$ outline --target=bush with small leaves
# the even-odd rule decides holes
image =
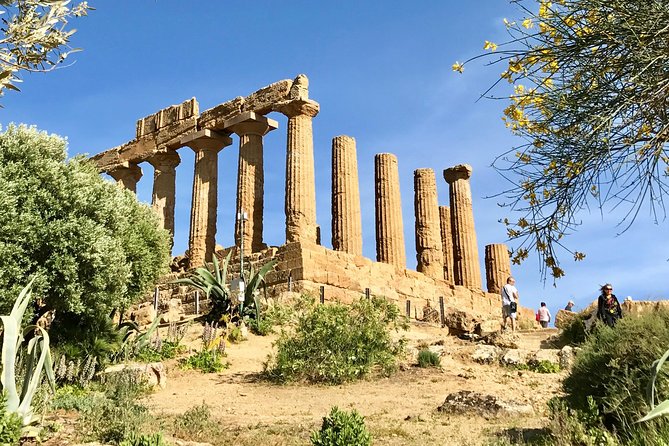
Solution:
[[[353,410],[349,412],[341,410],[335,405],[328,416],[323,418],[321,429],[312,433],[311,438],[311,442],[313,446],[367,446],[371,445],[371,436],[366,427],[363,418],[357,411]]]
[[[439,354],[428,349],[422,349],[419,353],[417,358],[418,366],[422,368],[436,367],[440,367],[440,363],[441,359]]]
[[[405,340],[395,341],[390,337],[390,330],[407,329],[407,322],[395,304],[377,296],[370,300],[361,299],[350,306],[335,303],[310,307],[300,314],[294,331],[283,331],[276,344],[277,352],[276,357],[271,357],[265,365],[265,373],[270,379],[280,382],[286,382],[302,380],[331,384],[337,384],[361,378],[376,370],[386,377],[397,369],[399,358],[404,354]]]
[[[17,413],[7,411],[6,407],[7,405],[7,395],[5,391],[0,392],[0,444],[5,445],[17,445],[21,436],[23,425],[21,418]]]

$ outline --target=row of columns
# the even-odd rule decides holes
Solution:
[[[441,279],[468,287],[481,289],[482,285],[470,185],[469,180],[473,171],[469,165],[459,165],[443,170],[444,179],[449,185],[449,195],[450,207],[438,205],[436,178],[433,169],[416,169],[414,175],[415,243],[417,260],[417,270],[431,277]],[[347,136],[337,136],[332,143],[332,249],[358,254],[362,252],[362,237],[355,140]],[[405,268],[406,262],[398,164],[396,156],[387,152],[375,155],[375,187],[376,243],[377,261],[392,264],[400,268]],[[504,244],[486,245],[486,275],[488,291],[497,293],[510,274],[510,266],[508,250]]]
[[[262,249],[264,176],[263,155],[263,136],[279,126],[276,121],[252,112],[246,112],[225,122],[221,133],[205,128],[180,139],[180,145],[190,147],[195,153],[189,240],[189,257],[191,266],[199,266],[212,259],[214,254],[217,210],[218,152],[232,144],[231,133],[238,135],[240,140],[237,185],[237,219],[243,209],[248,219],[243,232],[245,255]],[[314,176],[312,119],[319,112],[319,105],[315,101],[301,99],[282,103],[277,110],[288,117],[286,161],[286,190],[285,205],[287,242],[316,241],[315,182]],[[174,218],[176,169],[181,159],[176,151],[171,150],[159,153],[147,161],[154,166],[154,178],[152,204],[165,229],[174,234]],[[124,188],[136,193],[136,185],[142,175],[141,169],[136,163],[127,163],[108,173]],[[237,220],[235,236],[236,245],[240,245],[242,234]]]
[[[262,250],[264,175],[263,158],[263,136],[279,126],[275,121],[248,111],[224,123],[223,132],[204,129],[184,137],[179,143],[195,151],[195,165],[189,239],[189,255],[192,267],[211,261],[215,248],[218,170],[218,152],[233,143],[230,134],[234,133],[240,137],[237,185],[237,216],[244,210],[248,216],[243,236],[236,224],[235,241],[239,246],[242,235],[245,254]],[[472,288],[482,288],[470,186],[471,166],[459,165],[443,171],[444,178],[449,185],[450,207],[438,205],[436,179],[433,169],[417,169],[414,174],[414,194],[417,270],[429,276]],[[316,241],[315,178],[314,172],[312,119],[320,111],[317,103],[307,99],[297,99],[281,105],[276,109],[288,117],[285,190],[286,242]],[[332,143],[332,249],[362,255],[362,230],[355,139],[339,135]],[[375,156],[376,260],[405,268],[406,262],[397,158],[393,154],[383,153]],[[149,160],[155,169],[152,204],[166,229],[174,233],[175,172],[181,158],[175,150],[159,153]],[[491,293],[504,283],[510,272],[508,251],[505,245],[488,245],[486,249],[487,288]],[[129,163],[110,173],[122,186],[134,192],[142,171],[137,164]]]

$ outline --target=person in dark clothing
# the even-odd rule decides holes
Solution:
[[[601,293],[598,299],[597,317],[607,325],[613,327],[617,321],[622,315],[621,307],[616,297],[613,293],[613,288],[611,284],[606,284],[601,287]]]

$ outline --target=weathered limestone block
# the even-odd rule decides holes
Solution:
[[[450,208],[447,206],[439,206],[440,225],[442,246],[442,250],[444,267],[443,266],[444,274],[444,280],[450,282],[454,282],[454,275],[453,248],[451,224]]]
[[[235,238],[237,246],[241,246],[241,225],[238,217],[242,211],[246,213],[248,218],[244,226],[244,255],[260,251],[265,248],[262,240],[263,230],[263,203],[264,181],[263,150],[263,136],[272,130],[278,128],[278,122],[252,112],[245,112],[225,122],[224,129],[236,133],[240,138],[238,166],[236,212]]]
[[[170,106],[137,121],[136,130],[136,138],[139,139],[143,137],[156,132],[164,128],[168,127],[181,121],[193,118],[197,119],[199,112],[199,104],[194,97],[180,104]]]
[[[428,168],[414,170],[414,199],[415,221],[415,240],[417,264],[417,270],[432,278],[443,279],[444,273],[442,247],[438,202],[437,195],[436,178],[433,170]]]
[[[121,166],[114,169],[107,173],[114,178],[121,187],[136,193],[136,185],[142,175],[142,169],[135,163],[126,162]]]
[[[332,143],[332,245],[333,249],[357,255],[362,255],[362,230],[356,148],[355,138],[343,135],[333,138]]]
[[[444,170],[444,179],[449,183],[449,193],[451,212],[451,228],[453,232],[454,263],[455,283],[468,287],[481,289],[482,285],[473,213],[472,198],[469,181],[472,171],[471,166],[465,164],[452,167]]]
[[[464,413],[474,413],[484,417],[499,416],[515,416],[534,413],[533,407],[528,404],[523,404],[510,400],[503,400],[496,396],[492,395],[487,395],[472,391],[463,390],[449,394],[442,405],[437,408],[439,412],[452,413],[460,415]]]
[[[154,179],[152,201],[152,206],[162,223],[162,227],[170,232],[173,237],[174,231],[175,192],[176,176],[176,168],[180,162],[180,158],[176,151],[167,151],[156,154],[148,160],[154,166]]]
[[[316,209],[312,119],[319,113],[319,105],[316,101],[298,99],[276,104],[276,110],[288,117],[287,136],[285,212],[286,216],[286,242],[305,241],[316,242]]]
[[[564,329],[577,317],[579,317],[579,314],[571,311],[563,310],[565,309],[560,309],[555,316],[555,327],[560,329]]]
[[[215,243],[217,204],[218,156],[219,151],[233,142],[229,136],[204,129],[183,138],[180,142],[195,151],[195,170],[193,184],[189,245],[189,259],[191,268],[203,265],[206,262],[211,261],[215,251]]]
[[[484,364],[492,364],[498,362],[500,358],[502,353],[502,349],[496,346],[492,345],[483,344],[479,344],[474,352],[471,357],[476,362]]]
[[[376,232],[376,243],[377,261],[391,264],[401,269],[406,268],[406,260],[403,229],[398,163],[395,155],[388,153],[382,153],[375,156],[375,188]]]
[[[514,365],[527,364],[528,359],[534,356],[533,353],[528,350],[520,349],[510,349],[503,355],[501,359],[501,363],[505,365]]]
[[[546,361],[556,365],[560,365],[560,354],[561,350],[555,349],[540,349],[534,353],[533,360],[539,362]]]
[[[486,273],[487,291],[490,293],[498,294],[506,283],[506,281],[511,275],[511,270],[509,252],[506,244],[491,244],[485,246],[485,263]]]

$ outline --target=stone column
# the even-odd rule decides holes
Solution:
[[[436,177],[433,170],[428,168],[414,170],[414,199],[415,221],[415,240],[417,264],[417,271],[421,272],[430,277],[437,279],[443,279],[444,272],[438,200],[437,195]]]
[[[360,203],[358,174],[356,150],[356,142],[354,138],[347,136],[338,136],[332,139],[332,246],[334,250],[343,251],[353,254],[362,255],[362,229]]]
[[[230,145],[232,141],[231,137],[206,129],[204,129],[183,137],[180,141],[182,145],[190,147],[195,153],[195,169],[193,183],[193,190],[189,242],[189,252],[190,268],[200,266],[213,259],[215,248],[216,221],[217,209],[218,152],[223,148]]]
[[[302,241],[316,242],[316,211],[312,119],[319,113],[319,103],[306,99],[297,99],[277,105],[276,110],[288,117],[287,134],[285,209],[286,221],[286,243]]]
[[[175,188],[176,173],[175,169],[180,164],[180,157],[176,151],[168,151],[155,154],[155,155],[147,161],[152,164],[154,168],[154,179],[152,199],[152,206],[161,221],[163,228],[169,231],[172,236],[174,235]]]
[[[451,212],[451,228],[453,232],[453,247],[455,284],[473,288],[481,289],[482,285],[473,213],[472,198],[469,181],[472,171],[471,166],[465,164],[452,167],[444,170],[444,178],[449,184],[449,192]]]
[[[444,263],[444,279],[450,282],[454,282],[453,259],[453,244],[451,226],[451,219],[450,208],[447,206],[440,206],[439,209],[443,259]]]
[[[507,278],[511,276],[511,269],[509,251],[505,244],[491,244],[485,246],[485,263],[486,273],[487,291],[490,293],[500,294],[502,288],[506,283]]]
[[[119,167],[107,173],[114,178],[121,187],[136,193],[136,187],[138,182],[142,176],[142,170],[136,163],[128,162],[124,162],[122,167]]]
[[[265,246],[262,241],[263,225],[263,210],[264,178],[263,155],[263,136],[279,126],[277,122],[252,112],[246,112],[224,122],[224,128],[240,136],[240,143],[238,164],[236,216],[243,211],[247,213],[248,219],[244,227],[244,254],[261,251]],[[237,246],[241,246],[240,239],[240,226],[238,218],[235,225],[235,241]]]
[[[401,269],[406,269],[406,262],[399,177],[397,157],[389,152],[375,155],[375,192],[376,226],[376,243],[377,261],[392,264]]]

